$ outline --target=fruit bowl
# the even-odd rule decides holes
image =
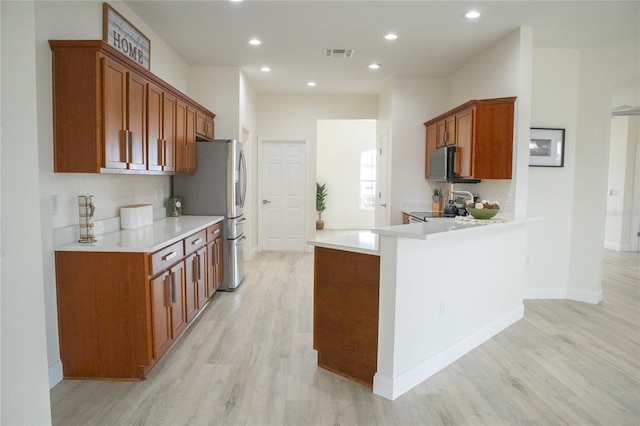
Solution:
[[[499,212],[500,208],[493,209],[489,208],[485,208],[479,209],[471,207],[467,207],[468,212],[473,218],[483,220],[487,220],[492,218]]]

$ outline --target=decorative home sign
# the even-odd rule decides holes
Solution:
[[[111,46],[115,48],[134,61],[148,70],[150,69],[150,40],[135,27],[107,3],[103,3],[103,40]]]
[[[563,167],[564,163],[564,143],[565,129],[551,128],[530,128],[530,141],[529,145],[530,151],[529,166],[542,167]]]

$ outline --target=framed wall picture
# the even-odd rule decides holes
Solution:
[[[148,70],[150,69],[150,40],[125,18],[121,15],[107,3],[103,3],[103,40],[132,60]]]
[[[564,147],[565,129],[555,128],[530,128],[530,141],[529,146],[530,150],[529,167],[564,167]]]

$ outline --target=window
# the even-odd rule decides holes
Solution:
[[[360,159],[360,209],[365,210],[375,210],[375,197],[376,191],[375,187],[376,171],[376,150],[370,150],[361,152]]]

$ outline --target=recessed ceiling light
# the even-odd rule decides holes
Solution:
[[[244,0],[228,0],[231,2],[241,2]]]
[[[307,85],[308,87],[312,87],[316,86],[316,83],[312,81],[308,82]]]
[[[468,19],[475,19],[479,17],[480,17],[480,13],[477,11],[473,10],[464,13],[463,16]]]
[[[371,63],[373,64],[369,64],[368,67],[369,69],[376,70],[380,68],[381,66],[382,65],[375,63]]]
[[[271,68],[267,66],[264,66],[259,69],[263,72],[267,72],[271,71]]]
[[[261,44],[261,41],[259,39],[253,38],[255,39],[251,39],[247,42],[251,45],[252,45],[256,46]]]
[[[389,33],[384,36],[384,38],[387,40],[393,40],[397,39],[397,35],[393,33]]]

